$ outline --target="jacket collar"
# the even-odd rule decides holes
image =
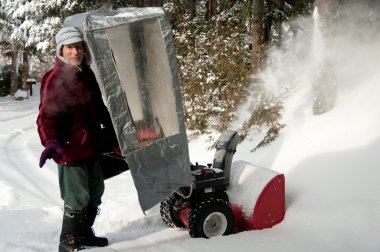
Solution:
[[[81,72],[84,66],[83,61],[82,63],[79,67],[75,67],[66,62],[66,60],[62,60],[60,56],[59,58],[58,55],[55,59],[56,63],[59,67],[61,67],[65,68],[70,69],[74,72]]]

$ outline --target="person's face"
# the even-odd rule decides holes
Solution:
[[[82,42],[78,42],[76,43],[75,43],[67,45],[63,45],[62,50],[62,55],[65,60],[71,65],[74,66],[78,66],[81,64],[84,57],[84,49],[83,44]]]

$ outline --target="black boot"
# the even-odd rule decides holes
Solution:
[[[81,232],[81,227],[83,223],[83,219],[84,218],[79,215],[72,214],[65,212],[63,218],[61,235],[60,236],[59,252],[69,252],[76,251],[84,249],[84,248],[81,244],[78,238],[80,236]]]
[[[81,244],[88,246],[94,246],[103,247],[108,245],[108,239],[104,237],[98,237],[96,236],[92,227],[94,223],[96,216],[98,213],[98,208],[94,206],[90,205],[87,206],[86,211],[84,230],[83,229],[84,234],[80,239]]]
[[[86,248],[83,246],[92,246],[103,247],[108,245],[108,241],[107,238],[100,237],[96,237],[87,219],[88,219],[85,213],[80,213],[72,214],[65,211],[63,219],[62,228],[60,239],[59,252],[78,251]],[[90,220],[92,224],[94,220]]]
[[[79,241],[74,235],[70,234],[68,234],[68,236],[67,234],[63,240],[62,239],[59,245],[59,252],[68,252],[77,251],[85,249],[84,247],[80,245]]]

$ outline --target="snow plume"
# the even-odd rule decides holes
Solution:
[[[342,8],[339,14],[335,39],[333,44],[335,55],[330,56],[334,62],[336,74],[338,78],[337,80],[339,87],[357,85],[367,79],[372,77],[377,74],[380,66],[379,60],[380,54],[380,4],[374,1],[374,5],[365,5],[359,2]]]
[[[380,52],[380,18],[379,5],[376,1],[364,2],[353,1],[339,7],[338,14],[327,40],[319,29],[318,23],[320,18],[316,9],[313,16],[307,17],[302,17],[297,20],[293,20],[283,26],[287,35],[281,48],[273,48],[269,53],[265,70],[253,77],[252,94],[249,100],[238,110],[239,118],[236,123],[238,125],[247,120],[251,112],[264,96],[277,101],[285,102],[296,94],[302,92],[302,99],[298,98],[298,105],[302,104],[306,113],[312,113],[313,99],[313,86],[317,81],[324,82],[320,78],[320,74],[328,74],[329,79],[336,90],[336,102],[338,103],[341,97],[347,88],[354,88],[358,85],[365,84],[367,79],[375,78],[379,82],[378,75]]]

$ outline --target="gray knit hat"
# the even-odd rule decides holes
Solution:
[[[92,59],[86,42],[83,38],[83,34],[77,27],[71,26],[66,26],[68,27],[63,27],[56,35],[56,56],[62,61],[66,63],[68,63],[60,54],[62,46],[80,42],[82,41],[85,48],[85,54],[86,62],[89,66],[91,63]]]
[[[82,33],[78,28],[74,27],[63,27],[56,35],[56,44],[59,45],[59,44],[63,45],[67,45],[83,41],[83,37]]]

